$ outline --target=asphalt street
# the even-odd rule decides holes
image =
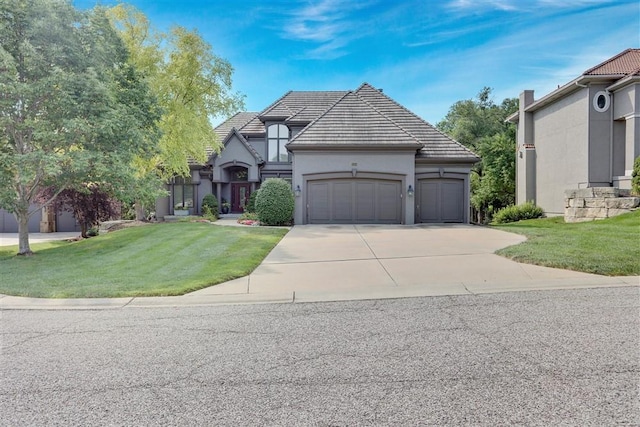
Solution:
[[[0,424],[5,426],[88,425],[279,425],[349,426],[354,425],[562,425],[591,426],[640,425],[640,287],[623,287],[575,290],[541,291],[369,301],[162,308],[124,308],[94,311],[0,311]]]

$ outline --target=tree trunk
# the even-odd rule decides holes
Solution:
[[[15,214],[18,224],[19,246],[19,250],[18,255],[29,256],[34,255],[30,248],[29,241],[29,236],[28,223],[29,217],[28,212],[16,212]]]
[[[146,219],[144,204],[140,201],[136,201],[134,204],[134,207],[137,221],[145,221]]]

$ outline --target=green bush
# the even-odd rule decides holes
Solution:
[[[294,196],[289,183],[281,178],[273,178],[265,181],[262,185],[255,201],[255,207],[260,223],[264,225],[286,225],[291,223],[294,209]]]
[[[544,210],[531,202],[527,202],[520,205],[511,205],[497,211],[493,217],[493,224],[503,224],[528,219],[540,218],[544,216]]]
[[[214,220],[218,218],[218,202],[216,197],[212,194],[208,194],[203,197],[201,208],[202,208],[202,214],[205,218],[210,219],[214,219]]]
[[[257,190],[252,193],[251,193],[247,204],[245,210],[247,212],[252,213],[256,212],[255,207],[255,201],[257,196],[259,192],[259,190]]]
[[[632,194],[638,196],[640,196],[640,156],[635,158],[634,163],[632,174]]]
[[[245,212],[238,218],[238,222],[245,220],[255,220],[257,221],[259,219],[257,214],[255,213],[249,212]]]

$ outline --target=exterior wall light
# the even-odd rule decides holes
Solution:
[[[299,185],[297,185],[294,192],[295,193],[295,197],[299,197],[301,193],[301,189]]]
[[[407,194],[409,197],[413,197],[414,193],[414,190],[411,184],[408,187]]]

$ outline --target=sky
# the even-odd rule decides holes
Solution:
[[[492,88],[493,99],[497,104],[506,98],[517,97],[525,88],[534,90],[536,99],[579,76],[586,70],[626,49],[640,47],[640,0],[258,0],[127,0],[130,4],[142,11],[157,29],[166,30],[175,24],[196,31],[212,46],[214,53],[230,62],[234,68],[233,89],[245,95],[246,111],[261,111],[290,90],[355,90],[364,82],[369,83],[434,125],[441,121],[455,102],[475,98],[484,86]],[[83,9],[99,4],[106,6],[116,4],[116,0],[73,0],[74,6]]]

